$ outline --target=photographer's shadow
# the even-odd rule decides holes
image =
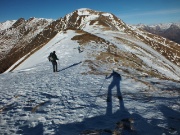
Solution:
[[[118,73],[114,71],[113,71],[110,76],[107,77],[106,75],[106,79],[108,79],[112,77],[112,81],[108,87],[107,100],[107,104],[106,115],[112,115],[113,111],[112,113],[112,97],[120,99],[119,100],[120,109],[121,111],[125,110],[123,99],[122,94],[120,89],[121,75]],[[117,95],[116,96],[112,94],[112,90],[115,86],[116,87],[117,93]]]
[[[62,134],[66,134],[68,135],[72,133],[79,135],[101,134],[110,134],[119,133],[125,134],[125,132],[132,135],[136,135],[136,132],[133,131],[133,119],[131,115],[128,111],[124,106],[124,104],[120,88],[121,75],[113,71],[113,72],[108,78],[106,75],[106,79],[113,77],[112,81],[108,87],[107,101],[106,114],[102,115],[97,115],[93,117],[87,117],[90,116],[91,111],[87,113],[87,114],[82,122],[79,122],[67,124],[63,125],[64,124],[59,125],[59,129],[57,129],[57,133],[59,133],[59,131],[63,131],[64,133]],[[112,97],[118,98],[119,105],[120,105],[119,109],[115,108],[117,110],[113,112],[112,99]],[[115,86],[117,89],[117,96],[112,95],[112,90]],[[91,107],[90,109],[92,110],[93,108]]]

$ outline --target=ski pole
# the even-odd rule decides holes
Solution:
[[[102,85],[101,85],[97,95],[95,98],[94,103],[96,103],[97,99],[98,95],[99,96],[102,89],[106,80],[106,76],[103,80],[103,81]],[[84,118],[88,118],[86,117],[91,113],[92,109],[88,109],[86,115],[85,114]]]

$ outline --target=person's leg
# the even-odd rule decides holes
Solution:
[[[55,72],[55,62],[54,61],[52,62],[53,68],[53,72]]]
[[[109,85],[108,89],[107,98],[107,102],[106,115],[112,115],[112,89],[114,86],[113,82]]]
[[[120,89],[120,82],[118,82],[116,83],[117,91],[117,97],[119,97],[117,98],[122,97],[122,95]]]
[[[115,86],[113,85],[115,84],[111,83],[108,88],[107,98],[107,102],[111,102],[112,100],[112,88]]]
[[[57,72],[57,62],[55,60],[55,72]]]

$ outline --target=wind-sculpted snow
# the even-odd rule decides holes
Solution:
[[[95,132],[90,130],[93,129],[97,132],[122,132],[134,134],[138,133],[141,134],[145,134],[150,133],[159,134],[171,132],[173,134],[179,134],[179,127],[175,124],[178,119],[178,98],[177,91],[174,89],[180,88],[177,84],[169,82],[160,82],[157,80],[150,79],[151,83],[149,87],[140,82],[136,81],[121,74],[122,78],[121,85],[119,86],[123,97],[121,102],[116,96],[116,86],[112,91],[112,104],[106,102],[108,87],[112,82],[109,80],[105,80],[105,76],[99,75],[82,75],[81,73],[83,68],[80,62],[76,63],[69,59],[69,61],[64,55],[63,65],[62,63],[59,69],[60,71],[56,73],[52,73],[51,67],[50,63],[46,62],[32,68],[27,69],[23,71],[18,71],[1,75],[1,95],[0,99],[1,105],[1,111],[0,118],[1,122],[0,126],[1,130],[0,129],[1,134],[61,134],[65,135],[72,134],[77,135],[86,131]],[[123,127],[117,127],[116,124],[122,120],[129,118],[133,120],[132,127],[121,129]],[[77,53],[73,53],[73,57],[79,57]],[[81,61],[81,58],[77,58],[76,61]],[[168,118],[171,123],[166,123]],[[148,131],[150,127],[152,130]],[[166,84],[164,88],[164,83]]]
[[[60,32],[47,44],[23,62],[12,72],[8,72],[0,75],[0,134],[28,134],[26,135],[39,134],[44,135],[49,134],[56,135],[60,134],[65,135],[115,134],[133,135],[156,134],[167,134],[178,135],[180,132],[179,121],[180,107],[179,96],[180,83],[167,80],[162,80],[149,76],[137,75],[137,71],[127,65],[123,65],[118,67],[115,63],[107,61],[103,62],[103,58],[107,59],[116,56],[122,60],[122,56],[118,54],[117,50],[124,55],[128,55],[129,58],[133,58],[139,59],[129,52],[126,54],[129,49],[121,43],[117,45],[116,40],[107,39],[109,41],[101,40],[104,35],[99,34],[98,39],[94,34],[90,39],[92,40],[80,45],[83,52],[78,52],[77,48],[80,44],[75,40],[71,40],[75,35],[83,36],[84,33],[72,30],[69,30],[64,33]],[[53,73],[52,68],[52,64],[48,61],[47,57],[54,49],[59,59],[58,66],[58,72]],[[107,53],[101,60],[97,61],[97,55],[101,56],[102,54]],[[117,67],[116,74],[111,74],[113,67]],[[152,57],[150,53],[141,57],[145,58]],[[91,69],[89,63],[97,65]],[[100,43],[97,49],[96,42]],[[92,72],[93,68],[96,72]],[[93,41],[94,37],[97,40]],[[143,49],[141,51],[145,53]],[[94,74],[98,72],[100,74]]]
[[[80,62],[76,63],[71,60],[64,59],[62,64],[59,69],[60,71],[56,73],[52,73],[51,65],[47,62],[23,71],[18,71],[1,75],[0,79],[1,86],[0,103],[1,101],[0,128],[1,134],[59,134],[67,135],[70,134],[77,135],[86,131],[95,132],[92,129],[96,130],[96,132],[119,132],[135,134],[159,134],[166,133],[179,134],[179,128],[176,122],[179,121],[179,115],[178,94],[176,89],[180,88],[177,84],[170,82],[160,82],[157,80],[145,80],[151,82],[149,86],[125,76],[125,74],[121,74],[122,78],[121,85],[119,86],[124,100],[119,101],[116,97],[116,87],[113,88],[112,93],[112,104],[106,102],[108,87],[112,82],[109,80],[105,80],[105,76],[99,75],[82,75],[81,73],[83,68]],[[124,119],[132,119],[132,126],[124,128],[116,126],[117,123]],[[73,54],[73,57],[78,57],[77,54]],[[166,123],[168,119],[171,123]],[[81,61],[80,58],[75,60]]]

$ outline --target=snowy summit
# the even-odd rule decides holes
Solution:
[[[82,8],[77,10],[78,11],[78,15],[90,15],[92,13],[89,13],[93,10],[86,8]]]

